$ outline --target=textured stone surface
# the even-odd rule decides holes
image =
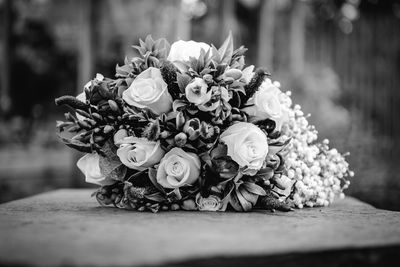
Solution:
[[[69,265],[112,265],[135,266],[169,264],[176,266],[184,266],[189,263],[194,266],[228,264],[232,266],[253,261],[253,266],[269,261],[281,266],[292,266],[279,262],[288,255],[309,255],[307,261],[322,251],[322,258],[330,258],[340,260],[340,255],[345,255],[350,251],[355,251],[364,259],[363,251],[367,251],[369,256],[378,255],[382,249],[390,252],[392,256],[398,254],[400,245],[400,212],[393,212],[376,209],[353,198],[338,201],[330,207],[298,210],[288,213],[257,211],[248,213],[176,212],[162,212],[157,214],[133,212],[109,208],[101,208],[94,199],[90,197],[91,190],[60,190],[0,205],[0,264],[30,264],[40,266]],[[232,257],[238,259],[230,263],[224,260]],[[289,258],[289,262],[295,262],[296,258]],[[306,261],[304,265],[314,265]],[[206,259],[215,259],[209,263]]]

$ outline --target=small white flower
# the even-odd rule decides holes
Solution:
[[[202,211],[219,211],[223,209],[223,204],[221,200],[218,196],[214,195],[211,194],[211,195],[205,198],[200,195],[200,192],[196,197],[196,202],[199,210]]]
[[[193,81],[186,86],[185,91],[185,95],[189,102],[194,103],[192,104],[199,105],[204,104],[210,100],[211,98],[211,90],[207,92],[208,87],[204,80],[196,77]]]

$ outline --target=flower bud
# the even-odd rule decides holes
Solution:
[[[203,76],[203,80],[208,84],[213,83],[213,76],[210,74],[206,74]]]
[[[102,121],[103,119],[103,118],[100,114],[96,113],[92,113],[91,115],[93,116],[91,117],[98,121]]]
[[[165,130],[160,133],[160,138],[162,139],[166,139],[167,138],[172,134],[168,131]]]
[[[214,134],[214,128],[209,124],[203,121],[201,124],[200,129],[200,134],[204,139],[208,139],[212,137]]]
[[[88,122],[79,120],[77,122],[80,127],[84,129],[91,129],[92,127]]]
[[[235,80],[237,80],[241,78],[242,76],[242,71],[238,69],[231,69],[227,70],[224,74],[226,77],[230,77],[234,79]]]
[[[111,133],[114,129],[114,127],[109,125],[106,125],[103,130],[104,133],[107,134]]]
[[[188,135],[190,140],[194,140],[198,138],[200,135],[200,120],[197,118],[193,118],[186,122],[183,128],[183,131]]]
[[[76,111],[76,113],[84,117],[89,118],[91,117],[90,114],[89,114],[85,111],[78,109],[74,110]]]
[[[96,143],[100,143],[104,141],[105,139],[106,138],[100,135],[95,135],[94,138],[94,142]]]
[[[185,118],[182,112],[178,112],[178,114],[176,116],[176,128],[179,129],[177,130],[182,129],[183,125],[184,127],[185,122]]]
[[[108,103],[112,111],[117,112],[121,111],[120,110],[117,104],[114,100],[108,100]]]
[[[181,206],[182,208],[183,209],[189,211],[193,210],[197,210],[197,207],[195,201],[192,199],[186,199],[188,200],[184,200]]]
[[[175,203],[171,205],[171,210],[175,211],[180,209],[180,206],[177,204]]]
[[[185,133],[181,132],[182,133],[177,134],[174,139],[175,141],[176,146],[181,147],[185,145],[187,141],[187,135]]]

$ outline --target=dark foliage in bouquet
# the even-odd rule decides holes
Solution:
[[[248,211],[255,208],[288,211],[301,204],[298,199],[305,191],[297,185],[297,177],[290,177],[289,166],[285,162],[288,153],[296,150],[290,141],[297,138],[293,129],[301,118],[291,106],[290,95],[282,93],[270,79],[270,74],[263,69],[256,69],[252,66],[245,67],[244,46],[234,49],[231,34],[219,48],[204,43],[177,41],[172,46],[164,39],[153,40],[150,35],[137,46],[133,46],[139,55],[130,60],[125,59],[124,65],[116,67],[115,79],[106,78],[99,74],[85,86],[83,92],[77,96],[63,96],[56,99],[56,105],[67,105],[72,111],[65,114],[65,121],[57,121],[60,139],[68,146],[86,154],[76,163],[84,174],[87,182],[102,185],[94,194],[100,204],[141,211],[178,210],[193,210],[222,211],[229,209]],[[347,165],[339,171],[343,179],[348,175]],[[318,155],[329,153],[328,148],[321,146]],[[317,202],[317,197],[312,196],[308,201]],[[308,127],[302,133],[314,133]]]

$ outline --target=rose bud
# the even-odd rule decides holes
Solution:
[[[183,128],[183,131],[188,135],[190,140],[194,140],[198,138],[200,134],[200,120],[197,118],[193,118],[186,122]]]
[[[174,139],[175,141],[176,146],[181,147],[185,145],[187,141],[187,135],[185,133],[181,132],[182,133],[177,134]]]
[[[185,122],[185,118],[182,112],[178,112],[178,114],[176,116],[176,128],[179,129],[180,129],[184,126]]]
[[[213,76],[210,74],[206,74],[203,76],[203,80],[208,84],[213,83]]]

